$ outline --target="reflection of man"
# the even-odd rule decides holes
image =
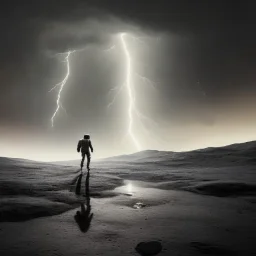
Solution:
[[[89,181],[90,175],[88,171],[86,178],[85,184],[86,208],[85,210],[85,206],[82,202],[81,205],[81,211],[77,211],[75,216],[74,217],[79,227],[82,232],[86,232],[89,230],[93,216],[93,213],[91,213],[90,195],[89,186]]]
[[[77,147],[77,152],[81,152],[79,151],[81,150],[82,159],[80,167],[81,167],[81,172],[84,164],[85,154],[87,157],[87,166],[88,172],[90,169],[90,160],[91,158],[90,149],[92,153],[93,151],[93,149],[92,144],[90,139],[90,135],[84,135],[84,139],[79,140]]]
[[[93,217],[93,213],[91,213],[91,209],[90,200],[88,197],[87,205],[87,209],[86,210],[84,204],[81,203],[81,211],[77,211],[75,217],[74,217],[76,221],[79,226],[80,230],[83,232],[87,232],[90,227],[91,222]]]
[[[90,173],[88,172],[86,177],[85,184],[85,194],[87,198],[87,205],[91,204],[90,203],[90,196],[89,183]]]

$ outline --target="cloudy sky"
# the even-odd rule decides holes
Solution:
[[[40,0],[24,1],[7,1],[1,5],[0,25],[1,29],[0,96],[0,155],[47,161],[73,159],[79,157],[76,151],[77,140],[87,133],[91,134],[96,158],[134,152],[138,150],[134,138],[142,149],[172,150],[176,151],[187,150],[210,146],[218,146],[256,139],[255,99],[256,93],[256,40],[255,17],[256,5],[251,1],[169,0],[147,1],[115,1],[110,0],[98,1],[66,0],[56,1]],[[129,98],[126,81],[127,75],[127,57],[121,38],[121,33],[125,33],[125,44],[129,53],[131,64],[130,76],[133,101],[131,134],[129,132]],[[62,81],[67,74],[66,51],[78,50],[69,55],[70,73],[61,93],[61,107],[54,119],[54,126],[52,127],[51,118],[56,109],[56,101],[60,86],[49,92],[54,85]]]

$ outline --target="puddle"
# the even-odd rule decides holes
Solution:
[[[125,185],[115,188],[114,191],[119,193],[123,195],[130,196],[137,196],[145,193],[144,188],[145,190],[145,185],[143,183],[145,182],[131,181],[127,180],[123,182]]]
[[[159,205],[167,204],[168,203],[172,200],[171,196],[172,192],[166,190],[162,190],[157,188],[152,188],[148,182],[135,181],[131,180],[127,180],[123,182],[125,185],[118,187],[114,189],[114,192],[122,196],[117,198],[115,201],[116,204],[129,207],[129,208],[138,209],[147,208]]]

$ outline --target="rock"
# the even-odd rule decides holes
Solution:
[[[137,202],[133,207],[135,209],[140,209],[146,206],[145,204],[141,202]]]
[[[142,242],[137,245],[135,249],[137,252],[143,256],[152,256],[157,254],[161,252],[162,250],[162,246],[160,242],[156,241],[151,241],[149,242]]]

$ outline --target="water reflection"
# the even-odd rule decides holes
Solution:
[[[85,182],[85,195],[86,200],[85,204],[83,203],[81,203],[81,211],[77,211],[75,216],[74,217],[81,231],[85,233],[86,232],[89,230],[93,216],[93,213],[91,213],[90,194],[89,181],[90,175],[88,171]],[[86,207],[85,209],[85,205],[86,203]]]
[[[76,191],[75,189],[76,195],[80,195],[81,191],[81,184],[82,178],[82,174],[80,174],[77,180],[76,187]]]
[[[133,191],[133,186],[131,182],[128,182],[127,186],[126,184],[127,192],[128,194],[132,195]]]

